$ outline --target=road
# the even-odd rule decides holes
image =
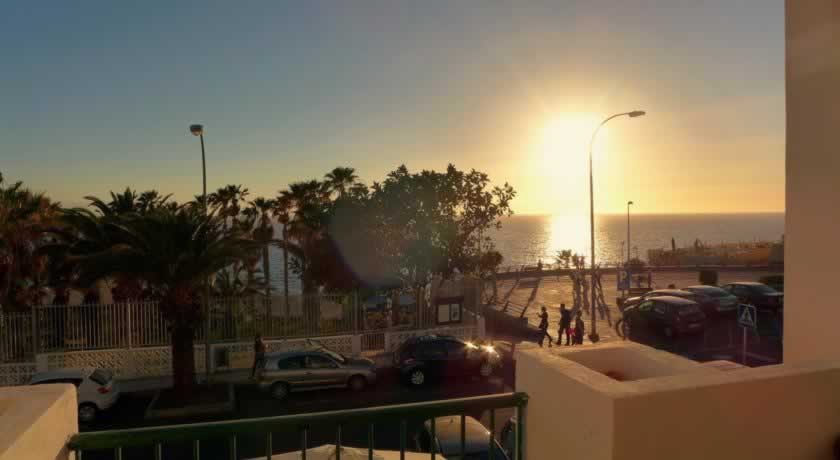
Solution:
[[[234,413],[222,416],[156,421],[144,420],[143,413],[155,394],[150,391],[125,393],[116,405],[91,426],[82,427],[82,431],[108,430],[200,422],[286,415],[379,406],[492,394],[513,391],[511,375],[505,378],[496,377],[486,380],[448,381],[413,389],[399,382],[395,369],[383,369],[376,385],[358,393],[347,390],[326,390],[295,393],[287,401],[277,401],[248,384],[235,384],[236,408]],[[374,424],[376,449],[399,450],[400,424]],[[237,450],[239,458],[251,458],[265,455],[265,437],[244,435],[237,438]],[[300,432],[273,433],[273,452],[278,453],[300,449]],[[308,434],[310,447],[335,443],[335,425],[311,426]],[[342,428],[342,440],[346,446],[367,447],[367,426],[349,426]],[[201,459],[228,458],[228,440],[213,440],[201,443]],[[190,458],[192,454],[190,445],[165,445],[163,458]],[[406,419],[407,445],[410,449],[414,445],[414,436],[420,429],[424,420]],[[154,458],[150,449],[124,449],[123,459]],[[497,436],[505,421],[513,415],[513,409],[503,409],[496,412]],[[114,459],[112,452],[85,452],[84,459]],[[488,424],[489,415],[485,413],[469,414]]]

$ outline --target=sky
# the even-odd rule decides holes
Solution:
[[[243,183],[254,196],[273,196],[292,181],[319,178],[336,166],[352,166],[368,184],[404,163],[412,170],[445,168],[447,164],[487,172],[495,183],[509,182],[519,192],[512,206],[517,214],[575,215],[588,210],[587,144],[597,122],[610,114],[641,109],[646,117],[613,119],[598,135],[594,150],[596,212],[623,212],[629,199],[639,213],[762,212],[784,211],[784,0],[754,0],[362,1],[247,1],[39,2],[8,0],[0,3],[0,170],[8,180],[20,180],[69,206],[81,205],[85,195],[107,196],[110,190],[155,188],[184,201],[201,191],[200,146],[187,129],[192,122],[205,124],[209,189]]]

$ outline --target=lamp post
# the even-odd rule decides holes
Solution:
[[[628,266],[631,259],[630,254],[630,241],[631,243],[630,234],[631,236],[630,227],[630,206],[635,203],[632,201],[628,201],[627,204],[627,261]]]
[[[210,335],[209,304],[210,288],[208,280],[204,279],[204,299],[203,304],[204,316],[205,356],[205,374],[206,384],[210,383],[211,354],[210,343]],[[194,124],[189,127],[190,132],[195,136],[200,138],[202,166],[202,177],[203,181],[202,196],[202,205],[205,218],[208,214],[207,191],[206,163],[205,156],[205,149],[203,135],[203,125],[199,124]]]
[[[599,335],[597,334],[596,315],[595,271],[596,264],[595,253],[594,191],[593,170],[593,146],[597,135],[600,130],[606,123],[615,118],[623,116],[628,116],[633,118],[645,115],[645,111],[637,110],[635,111],[619,113],[609,116],[600,123],[593,133],[589,146],[589,172],[590,194],[590,236],[591,252],[590,267],[591,265],[590,276],[591,312],[591,331],[589,335],[590,341],[594,343],[599,341]],[[630,245],[628,238],[628,248]]]

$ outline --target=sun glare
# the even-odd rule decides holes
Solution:
[[[543,208],[552,213],[577,212],[583,210],[581,197],[586,190],[587,164],[589,143],[594,129],[599,121],[597,116],[584,113],[563,113],[544,119],[538,123],[535,132],[533,156],[534,179],[538,181],[539,199]],[[598,135],[599,143],[603,141],[604,131]]]

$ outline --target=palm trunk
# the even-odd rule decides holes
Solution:
[[[263,249],[263,267],[265,287],[265,293],[266,297],[271,297],[270,274],[270,270],[269,249],[267,244]]]
[[[289,301],[289,280],[288,273],[289,267],[288,263],[287,238],[287,229],[286,231],[287,224],[283,223],[283,239],[284,243],[283,247],[284,279],[284,284],[285,316],[288,321],[290,312]]]
[[[172,362],[173,388],[178,395],[183,398],[188,396],[192,390],[195,380],[194,328],[187,326],[177,326],[172,328]]]

